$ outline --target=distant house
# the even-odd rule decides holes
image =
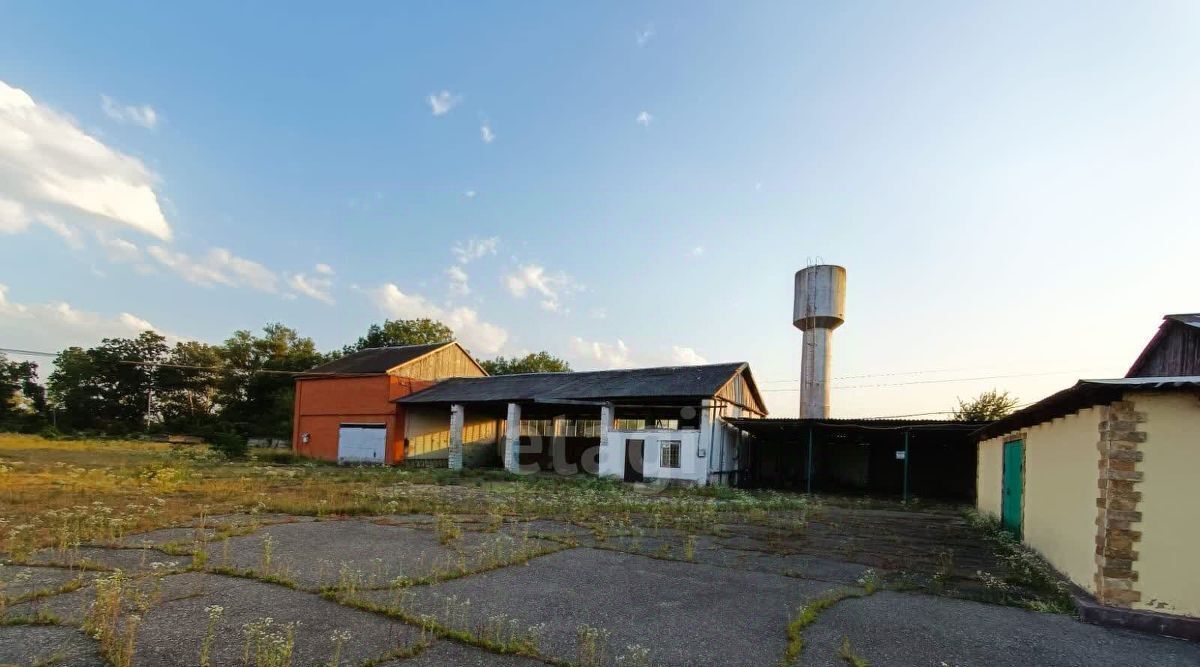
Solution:
[[[729,420],[766,416],[766,409],[747,364],[741,362],[692,366],[561,373],[541,373],[450,379],[395,401],[404,408],[408,445],[414,456],[444,457],[450,469],[477,464],[492,454],[509,471],[554,470],[563,473],[589,473],[632,481],[671,480],[702,485],[733,482],[744,454],[743,435]]]
[[[373,348],[361,350],[310,370],[296,380],[294,411],[293,448],[300,455],[328,461],[394,464],[404,460],[405,421],[403,411],[392,401],[430,386],[440,379],[465,376],[487,376],[482,368],[456,341],[435,344]]]
[[[978,431],[977,508],[998,518],[1009,531],[1041,554],[1089,596],[1080,608],[1085,619],[1200,639],[1200,579],[1195,572],[1196,553],[1200,553],[1200,394],[1196,315],[1170,316],[1125,378],[1081,381]],[[1191,375],[1145,376],[1150,372],[1187,372]]]
[[[1127,373],[1125,377],[1146,377],[1195,376],[1200,375],[1200,313],[1169,315],[1165,316],[1159,330],[1144,349]]]

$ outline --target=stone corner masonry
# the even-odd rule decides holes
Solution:
[[[1114,402],[1103,408],[1103,418],[1099,425],[1099,462],[1097,516],[1095,595],[1098,602],[1127,609],[1141,600],[1141,593],[1136,587],[1138,576],[1136,568],[1139,553],[1133,549],[1142,534],[1133,528],[1142,521],[1142,514],[1137,510],[1142,494],[1134,489],[1144,476],[1138,468],[1144,454],[1140,447],[1146,440],[1146,433],[1138,428],[1146,419],[1145,413],[1137,412],[1132,401],[1125,400]]]

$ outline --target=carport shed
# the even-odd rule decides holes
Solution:
[[[975,494],[976,451],[971,433],[987,423],[939,420],[867,419],[804,419],[785,418],[753,420],[732,419],[730,424],[750,435],[740,485],[749,488],[774,488],[816,493],[843,493],[893,497],[972,501]]]

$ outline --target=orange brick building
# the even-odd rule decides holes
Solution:
[[[321,460],[394,464],[401,462],[405,455],[404,407],[391,401],[428,387],[438,380],[453,377],[482,377],[488,374],[456,341],[436,344],[375,348],[365,349],[312,369],[296,380],[293,439],[293,450],[300,455]]]

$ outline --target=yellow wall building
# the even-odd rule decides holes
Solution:
[[[1163,629],[1162,614],[1185,619],[1200,619],[1200,580],[1194,568],[1200,549],[1200,376],[1086,380],[980,430],[977,478],[977,508],[1000,519],[1002,523],[1104,607],[1142,613],[1143,622],[1126,622],[1132,626]]]

